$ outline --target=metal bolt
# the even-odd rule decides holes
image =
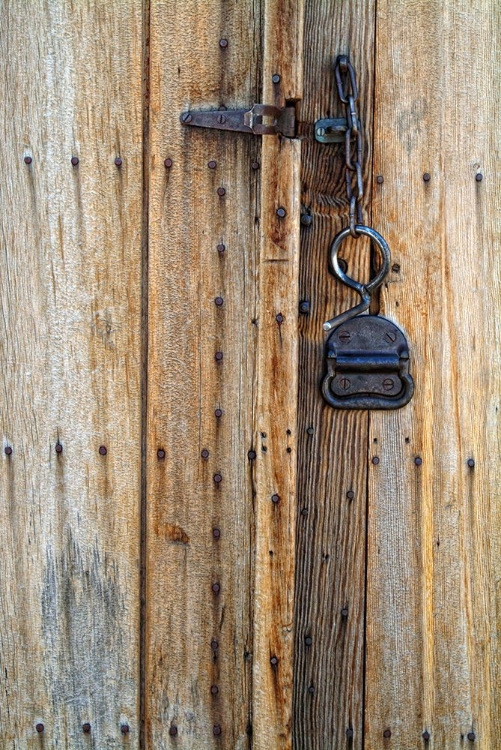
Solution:
[[[57,454],[61,454],[63,451],[63,447],[58,441],[55,446],[55,450]]]
[[[431,737],[430,733],[426,730],[425,730],[422,735],[422,737],[426,742],[429,741],[430,737]]]
[[[273,74],[272,77],[272,81],[274,84],[278,84],[280,82],[281,78],[282,77],[278,74]]]
[[[216,361],[220,362],[221,361],[223,360],[223,352],[219,351],[217,353],[216,351],[215,357]]]
[[[217,162],[214,160],[212,160],[208,162],[208,168],[212,170],[216,168],[217,166]]]
[[[13,451],[11,446],[6,446],[4,450],[5,454],[8,456],[12,455],[12,453]]]
[[[391,390],[394,386],[394,382],[392,378],[386,378],[383,382],[383,388],[386,392],[387,391]]]
[[[221,588],[219,583],[214,583],[212,586],[212,590],[214,594],[218,595],[220,592],[220,588]]]
[[[218,686],[214,685],[212,685],[210,689],[211,694],[213,695],[217,695],[219,691],[219,690]]]
[[[276,211],[276,215],[280,218],[285,218],[287,214],[286,209],[283,207],[279,207]]]
[[[345,607],[341,609],[341,614],[344,618],[348,617],[348,609],[349,608]]]
[[[314,434],[314,428],[310,426],[306,430],[307,434],[310,436]]]
[[[280,313],[276,315],[276,319],[277,323],[281,324],[284,320],[284,318],[282,314]]]
[[[75,156],[71,158],[71,163],[73,166],[77,166],[79,164],[79,160],[77,156],[76,158]]]
[[[204,448],[201,452],[201,457],[204,459],[208,459],[209,455],[209,450],[205,449]]]
[[[25,164],[29,165],[30,164],[32,163],[32,157],[30,156],[25,156],[24,159]]]
[[[383,733],[383,737],[386,738],[390,738],[392,733],[390,729],[386,729]]]
[[[35,728],[38,733],[43,733],[45,728],[43,723],[37,723]]]
[[[177,736],[178,732],[178,729],[176,725],[172,724],[169,729],[169,735],[172,736]]]
[[[309,314],[310,310],[310,302],[307,300],[301,300],[299,304],[299,312],[303,314]]]
[[[310,227],[313,223],[313,217],[311,214],[307,213],[301,213],[300,221],[301,225],[305,226],[306,227]]]
[[[221,307],[224,303],[224,301],[222,297],[216,297],[214,301],[216,306]]]
[[[429,173],[424,173],[423,175],[423,179],[425,182],[429,182],[431,178]]]
[[[421,466],[423,462],[422,458],[418,456],[416,458],[415,456],[414,462],[416,466]]]
[[[384,177],[382,175],[378,175],[376,178],[377,185],[378,184],[383,184],[384,181]]]
[[[103,456],[107,454],[107,450],[106,446],[102,445],[99,448],[99,454]]]
[[[217,250],[219,254],[223,254],[225,252],[226,248],[227,247],[223,244],[218,244],[217,246]]]
[[[122,724],[121,727],[121,733],[125,735],[130,733],[130,728],[128,724]]]
[[[374,456],[372,459],[372,463],[375,465],[378,465],[380,461],[379,457],[378,456]]]
[[[251,168],[254,170],[258,170],[260,168],[260,164],[256,161],[254,161],[253,163],[252,161]]]
[[[222,417],[223,412],[222,411],[220,408],[217,408],[214,413],[216,417],[217,418],[218,418]]]
[[[170,169],[173,165],[173,160],[170,158],[166,158],[164,162],[164,164],[165,168]]]
[[[349,490],[347,493],[347,497],[349,500],[353,500],[355,496],[355,492],[353,490]]]
[[[228,40],[224,38],[223,38],[219,40],[219,45],[222,49],[226,49],[228,46]]]
[[[392,267],[392,271],[396,273],[399,273],[400,271],[400,265],[398,264],[394,264]]]
[[[181,118],[183,123],[190,123],[192,120],[192,115],[188,112],[184,113],[183,113]]]
[[[212,639],[211,642],[211,650],[214,652],[218,650],[219,644],[217,640],[216,639]]]
[[[274,504],[278,504],[280,501],[280,496],[276,493],[272,495],[271,499]]]
[[[277,666],[279,661],[277,657],[276,656],[272,656],[270,659],[270,662],[272,666]]]
[[[213,735],[216,736],[220,736],[222,733],[222,729],[220,725],[214,725],[213,730]]]
[[[216,484],[217,484],[221,483],[222,479],[222,476],[218,473],[214,475],[213,479]]]
[[[474,742],[476,738],[476,736],[474,732],[472,731],[467,734],[467,739],[472,742]]]
[[[221,115],[218,116],[218,120],[219,124],[224,124],[226,121],[226,116],[225,116],[221,114]]]
[[[165,450],[161,448],[157,450],[157,458],[161,460],[165,458],[166,454]]]
[[[475,177],[476,181],[479,182],[483,180],[483,175],[481,173],[477,173]]]
[[[82,729],[84,733],[89,734],[91,731],[91,727],[90,723],[87,722],[83,724]]]
[[[221,535],[221,532],[219,528],[214,528],[213,531],[213,535],[214,539],[219,539]]]
[[[311,646],[312,644],[312,637],[310,636],[306,636],[305,639],[305,645],[307,646]]]
[[[340,385],[343,390],[345,390],[349,389],[351,385],[351,381],[347,378],[341,378],[339,382]]]
[[[474,468],[475,464],[475,462],[473,458],[469,458],[467,462],[468,467],[470,468]]]
[[[343,342],[345,342],[349,341],[351,337],[351,333],[349,331],[343,330],[338,335],[339,340]]]
[[[347,739],[352,739],[354,736],[354,730],[351,728],[347,728],[346,731],[346,735]]]
[[[256,452],[253,450],[249,450],[248,455],[248,459],[251,460],[255,460],[256,456]]]
[[[114,162],[117,167],[121,167],[123,162],[121,158],[120,157],[116,157]]]

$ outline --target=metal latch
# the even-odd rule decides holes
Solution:
[[[274,135],[281,134],[288,137],[295,137],[295,106],[287,106],[282,109],[271,105],[255,104],[251,109],[206,111],[188,111],[182,113],[180,119],[183,124],[191,126],[249,133],[256,135]]]

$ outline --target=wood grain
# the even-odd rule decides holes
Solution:
[[[244,108],[258,101],[261,82],[261,11],[259,1],[231,5],[215,0],[201,4],[192,0],[174,8],[170,2],[151,2],[150,133],[149,326],[147,460],[146,747],[156,750],[171,747],[200,749],[220,746],[241,749],[250,747],[252,733],[251,678],[253,648],[253,611],[252,588],[254,535],[253,466],[253,421],[257,335],[257,258],[259,250],[260,168],[260,139],[248,135],[183,127],[178,118],[185,109]],[[166,450],[165,458],[159,460],[157,450]],[[163,166],[166,158],[173,160],[170,169]]]
[[[335,281],[328,271],[328,252],[335,233],[348,224],[344,168],[344,146],[318,144],[314,139],[313,123],[321,117],[344,116],[337,94],[332,64],[338,54],[348,53],[357,71],[360,95],[358,104],[366,135],[364,182],[369,186],[372,158],[373,71],[375,2],[326,2],[322,0],[306,3],[304,36],[304,96],[299,108],[299,135],[302,140],[302,209],[312,217],[312,225],[301,229],[300,299],[310,303],[310,312],[300,318],[298,434],[298,517],[296,545],[294,747],[298,750],[321,750],[347,747],[347,730],[354,732],[349,747],[362,748],[363,738],[364,622],[365,586],[367,412],[338,412],[325,405],[319,389],[324,372],[324,322],[356,303],[355,295]],[[369,278],[369,252],[365,241],[347,242],[341,252],[349,264],[349,272],[357,278]],[[367,189],[364,206],[366,221],[369,202]]]
[[[443,750],[473,746],[467,735],[474,732],[476,749],[500,748],[500,614],[499,573],[501,561],[499,419],[500,372],[497,362],[499,350],[499,155],[492,126],[500,100],[499,68],[500,8],[491,0],[470,3],[406,2],[378,2],[375,137],[375,171],[385,177],[374,193],[374,225],[387,236],[396,266],[382,296],[382,311],[407,331],[417,391],[411,404],[399,413],[371,415],[369,458],[378,453],[381,463],[369,467],[369,498],[368,607],[366,747],[423,748],[422,731],[431,733],[427,746]],[[391,739],[383,740],[384,730],[391,730]]]
[[[2,361],[0,511],[3,544],[0,568],[0,746],[7,748],[113,748],[138,746],[140,425],[140,298],[142,182],[141,67],[142,10],[139,3],[46,3],[4,2],[0,11],[1,84],[0,195],[1,201],[0,348]],[[120,726],[127,724],[131,730],[125,739]],[[81,728],[87,721],[92,726],[89,736]],[[124,162],[119,169],[113,162],[119,154]],[[43,733],[36,733],[36,723],[45,725]]]

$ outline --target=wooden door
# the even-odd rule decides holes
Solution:
[[[4,545],[0,566],[0,747],[12,750],[33,748],[286,750],[501,749],[499,433],[499,152],[497,130],[500,11],[494,0],[470,2],[344,0],[134,1],[13,0],[0,8],[2,64],[0,343],[2,357],[0,517]],[[357,72],[365,137],[363,220],[385,235],[392,251],[392,269],[375,305],[407,334],[416,389],[412,403],[397,412],[338,412],[325,404],[318,388],[324,372],[324,321],[353,304],[355,298],[328,273],[328,251],[335,233],[347,224],[342,145],[323,145],[313,138],[317,118],[342,115],[331,64],[339,53],[349,54]],[[296,137],[200,129],[180,124],[182,111],[250,108],[255,102],[296,108]],[[370,278],[368,245],[359,239],[343,248],[352,275]]]

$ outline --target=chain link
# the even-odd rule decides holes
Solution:
[[[358,94],[355,71],[346,55],[341,55],[336,58],[335,69],[335,76],[339,98],[345,105],[347,125],[345,148],[345,168],[346,189],[349,208],[349,224],[350,232],[353,237],[358,237],[359,235],[355,228],[357,224],[363,224],[362,204],[363,196],[363,180],[362,173],[363,151],[363,135],[361,123],[356,105]]]

